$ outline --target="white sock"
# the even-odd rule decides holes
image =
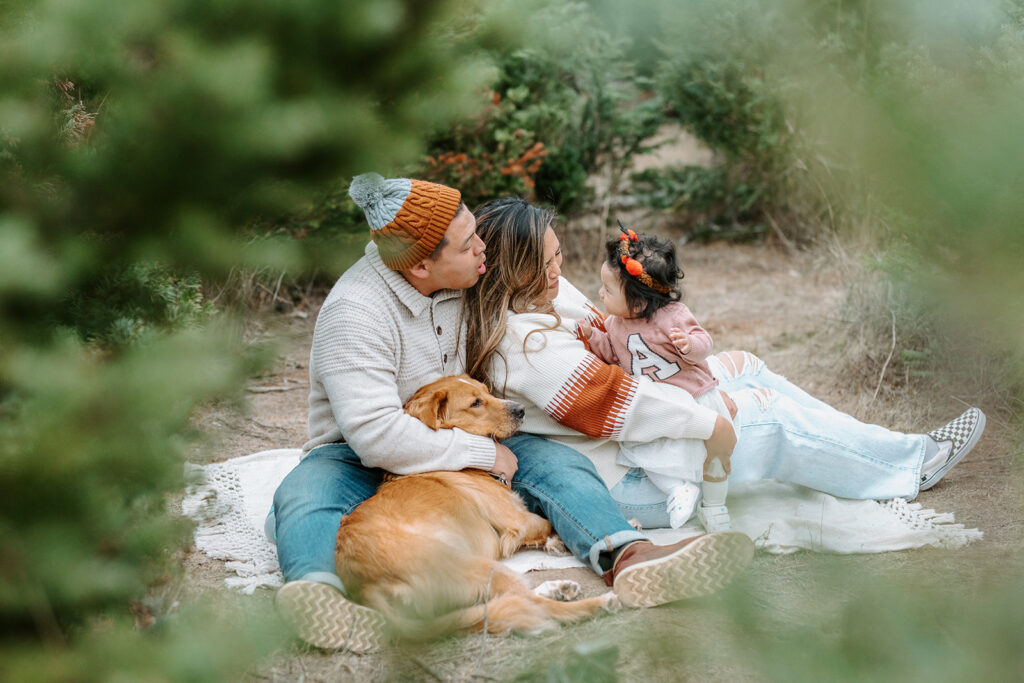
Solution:
[[[921,470],[921,476],[927,478],[936,472],[946,461],[952,449],[952,441],[936,442],[928,436],[928,443],[926,449],[925,461]]]
[[[702,488],[703,499],[701,503],[704,507],[720,506],[725,504],[728,488],[728,480],[717,482],[703,481]]]

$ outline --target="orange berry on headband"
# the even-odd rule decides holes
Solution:
[[[626,270],[630,275],[635,277],[640,275],[643,271],[643,266],[639,261],[630,258],[625,261]]]
[[[636,233],[631,229],[629,229],[628,232],[628,236],[630,240],[634,241],[638,241],[638,237]]]

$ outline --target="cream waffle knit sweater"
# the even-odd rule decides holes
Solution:
[[[470,468],[492,469],[496,449],[493,440],[451,428],[434,431],[402,410],[404,404],[418,388],[445,375],[465,372],[465,339],[460,317],[461,291],[442,290],[430,296],[421,295],[402,275],[383,264],[375,244],[369,243],[364,256],[337,281],[322,306],[315,326],[310,357],[309,440],[303,447],[303,455],[319,445],[345,441],[368,467],[379,467],[398,474]]]

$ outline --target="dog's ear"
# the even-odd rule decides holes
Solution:
[[[407,404],[405,409],[408,414],[419,419],[433,430],[438,430],[448,418],[448,395],[446,391],[437,390],[433,392],[425,392],[421,395],[414,396]]]

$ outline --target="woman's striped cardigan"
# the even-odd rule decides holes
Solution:
[[[590,352],[576,321],[583,319],[603,330],[603,316],[580,291],[562,277],[554,308],[563,319],[555,329],[545,331],[555,320],[550,314],[538,313],[509,314],[507,332],[492,365],[491,376],[498,391],[528,407],[522,431],[555,438],[590,456],[606,480],[614,475],[618,441],[649,441],[659,438],[686,438],[707,439],[712,433],[717,416],[715,412],[698,405],[686,391],[672,385],[634,378],[617,366],[606,364]]]

